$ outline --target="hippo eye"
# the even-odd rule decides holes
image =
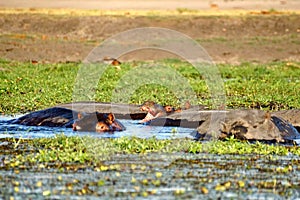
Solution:
[[[108,126],[106,124],[102,123],[98,123],[96,126],[96,131],[107,131],[108,130]]]
[[[103,125],[98,125],[98,129],[100,130],[104,130],[105,126],[102,124]]]

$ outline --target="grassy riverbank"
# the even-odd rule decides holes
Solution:
[[[300,100],[299,96],[300,86],[300,63],[292,62],[274,62],[265,64],[245,63],[236,66],[228,64],[217,65],[219,71],[214,72],[221,74],[222,83],[224,83],[223,92],[226,98],[226,104],[228,108],[256,108],[268,110],[287,109],[300,107]],[[25,62],[13,62],[1,60],[0,73],[0,113],[7,114],[24,113],[53,106],[62,103],[72,102],[72,97],[80,63],[36,64]],[[178,60],[166,60],[155,63],[145,64],[153,66],[159,65],[166,66],[165,70],[157,71],[162,74],[175,71],[185,78],[187,85],[191,87],[198,98],[190,103],[195,104],[203,104],[211,106],[211,95],[208,90],[205,80],[199,72],[188,63],[184,63]],[[137,72],[139,65],[146,63],[129,63],[124,63],[119,67],[109,66],[99,79],[98,86],[93,96],[88,100],[95,100],[101,102],[111,102],[116,88],[120,89],[120,80],[125,80],[133,73]],[[181,101],[188,100],[190,96],[184,96],[180,99],[166,86],[154,81],[154,83],[142,85],[133,92],[129,102],[123,102],[138,104],[150,99],[163,104],[170,104],[175,106],[179,106]],[[174,87],[181,84],[175,79],[171,80]],[[129,85],[135,84],[139,77],[136,77]],[[154,72],[149,71],[145,71],[150,74]]]

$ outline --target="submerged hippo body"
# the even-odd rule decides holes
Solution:
[[[52,107],[54,108],[49,108],[44,110],[36,111],[25,115],[19,118],[10,121],[10,123],[17,124],[19,124],[29,126],[39,126],[58,127],[62,127],[71,128],[74,121],[73,118],[73,114],[77,115],[76,114],[76,112],[66,108],[56,107]]]
[[[126,129],[121,122],[116,119],[113,114],[109,113],[108,114],[95,112],[96,113],[83,113],[72,110],[67,108],[57,107],[53,107],[47,109],[33,112],[16,119],[10,120],[9,123],[30,126],[37,126],[58,127],[73,128],[74,131],[87,131],[100,132],[104,132],[121,131]],[[82,116],[79,118],[75,116]]]
[[[285,120],[294,126],[298,131],[299,133],[300,131],[300,110],[298,109],[292,109],[290,110],[285,110],[277,111],[272,113],[272,116],[278,117]]]
[[[239,139],[254,140],[272,140],[280,142],[288,141],[296,139],[300,139],[300,135],[298,131],[287,121],[280,117],[274,116],[269,113],[259,110],[237,110],[235,111],[229,111],[224,115],[218,118],[218,117],[213,121],[208,118],[198,127],[196,135],[197,138],[204,138],[208,139],[213,136],[217,136],[220,140],[221,139],[232,136]]]
[[[199,139],[208,139],[215,135],[220,139],[234,135],[237,138],[251,140],[272,140],[281,141],[299,139],[300,137],[299,131],[300,123],[300,110],[291,110],[274,112],[270,114],[260,110],[210,110],[188,109],[177,112],[161,117],[155,118],[149,125],[168,126],[179,126],[191,128],[196,130],[194,136]],[[87,102],[79,102],[75,103],[66,104],[30,113],[19,118],[10,121],[10,123],[32,126],[37,126],[60,127],[72,128],[77,131],[96,131],[100,132],[107,131],[120,131],[126,129],[114,116],[120,119],[130,119],[139,120],[144,119],[146,113],[140,110],[139,106],[135,105]],[[81,117],[77,117],[79,113],[85,113]],[[115,115],[109,115],[112,111]]]

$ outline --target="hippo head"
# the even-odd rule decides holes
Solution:
[[[100,121],[96,124],[96,132],[116,131],[121,131],[125,130],[125,128],[122,123],[118,121],[112,113],[108,113],[110,114],[105,115],[105,119]]]
[[[73,130],[76,131],[83,131],[102,132],[121,131],[125,130],[125,128],[115,117],[112,113],[107,114],[95,112],[96,113],[82,114],[78,114],[78,119],[74,122],[73,126]]]

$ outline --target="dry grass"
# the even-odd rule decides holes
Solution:
[[[134,16],[193,16],[230,16],[253,15],[281,15],[300,14],[300,10],[291,10],[276,12],[272,10],[268,11],[254,10],[240,10],[236,9],[232,10],[220,10],[216,9],[204,10],[195,10],[184,8],[178,8],[175,10],[115,10],[94,10],[72,9],[48,9],[40,8],[42,9],[34,8],[0,8],[0,14],[25,14],[23,13],[31,14],[38,14],[57,15],[80,16],[129,16],[127,17]]]

